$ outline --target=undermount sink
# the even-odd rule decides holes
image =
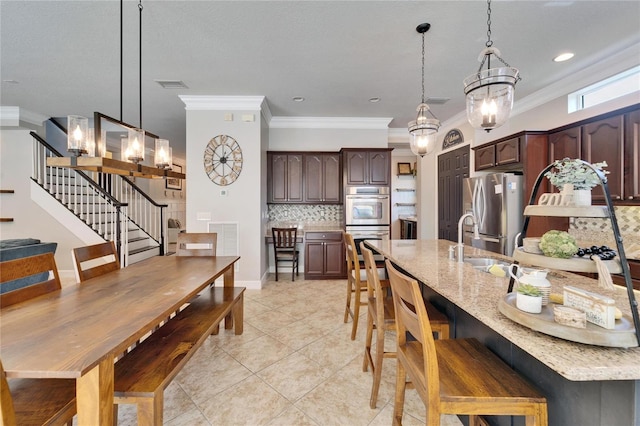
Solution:
[[[489,272],[489,268],[494,265],[498,265],[504,269],[505,273],[508,273],[507,269],[511,263],[505,260],[490,258],[472,257],[464,258],[464,262],[472,265],[476,269],[480,270],[484,272]]]

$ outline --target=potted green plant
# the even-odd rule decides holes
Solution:
[[[552,162],[553,168],[544,174],[554,186],[564,193],[568,191],[573,194],[573,204],[577,206],[586,206],[591,205],[591,189],[602,182],[600,178],[589,165],[589,163],[576,159],[565,158]],[[605,175],[610,172],[603,169],[608,166],[606,161],[590,164],[596,169],[600,172]]]
[[[516,290],[516,307],[521,310],[530,313],[540,313],[542,309],[542,298],[543,294],[541,289],[535,285],[520,283]]]

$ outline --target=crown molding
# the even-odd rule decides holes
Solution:
[[[16,106],[0,106],[0,126],[15,127],[19,127],[22,122],[38,126],[42,126],[43,124],[49,117],[36,113],[27,110]]]
[[[273,117],[270,122],[269,128],[297,128],[320,129],[360,129],[377,130],[386,129],[393,118],[345,117]]]

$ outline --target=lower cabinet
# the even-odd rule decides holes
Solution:
[[[305,279],[333,279],[346,277],[346,264],[345,253],[342,232],[305,232]]]

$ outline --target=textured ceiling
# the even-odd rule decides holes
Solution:
[[[426,36],[426,97],[451,99],[444,104],[432,104],[432,110],[442,122],[464,110],[463,79],[478,69],[477,56],[487,40],[486,3],[482,1],[169,1],[143,0],[142,58],[143,128],[170,140],[177,156],[184,156],[185,112],[178,95],[265,95],[273,116],[296,117],[392,117],[390,127],[404,128],[414,115],[421,96],[421,38],[414,28],[424,21],[432,24]],[[120,116],[120,1],[4,1],[0,1],[0,47],[1,105],[18,107],[48,116],[91,115],[95,111],[139,125],[138,1],[124,1],[123,110]],[[507,62],[521,70],[522,81],[515,87],[517,100],[623,49],[640,44],[640,1],[493,1],[492,6],[492,39]],[[189,89],[164,89],[153,80],[183,80]],[[551,61],[555,55],[566,50],[574,51],[575,59],[558,64]],[[294,96],[305,97],[305,102],[292,102]],[[368,102],[371,97],[380,97],[379,103]]]

